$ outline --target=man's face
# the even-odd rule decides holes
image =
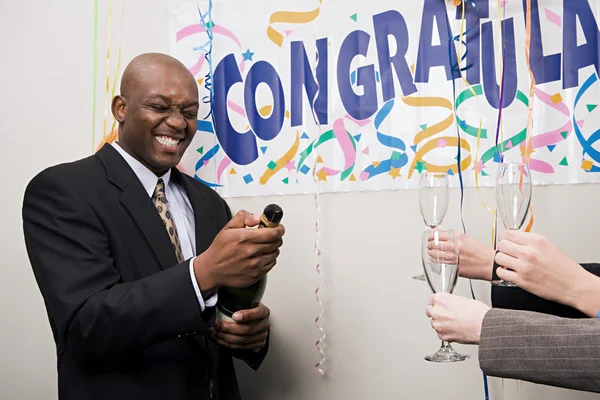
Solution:
[[[196,83],[191,75],[180,68],[166,64],[159,64],[146,69],[144,76],[138,77],[126,95],[122,97],[123,101],[122,111],[124,116],[119,133],[119,144],[130,154],[157,175],[161,175],[178,164],[197,131],[198,92]]]

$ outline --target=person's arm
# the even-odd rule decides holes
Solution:
[[[487,375],[505,378],[523,380],[544,384],[581,390],[600,392],[600,319],[570,319],[523,311],[490,308],[482,302],[446,293],[439,293],[431,296],[426,311],[431,320],[431,324],[441,340],[464,344],[479,344],[479,365]]]
[[[600,275],[600,264],[582,263],[581,266],[593,275],[588,275],[590,281],[584,280],[587,291],[593,294],[585,293],[580,296],[579,300],[582,304],[565,305],[557,302],[544,299],[519,288],[504,287],[492,286],[491,297],[493,307],[498,308],[537,312],[565,318],[583,318],[596,316],[597,312],[593,313],[594,304],[600,304],[600,300],[593,300],[594,296],[600,295],[600,285],[595,293],[591,292],[587,283],[596,282],[600,281],[596,277]],[[584,310],[589,307],[593,309],[585,313],[579,310]]]
[[[493,287],[492,292],[492,303],[494,307],[541,312],[563,317],[576,318],[595,317],[600,309],[600,278],[589,272],[569,257],[542,235],[513,231],[502,232],[498,246],[499,252],[496,256],[496,262],[504,268],[497,268],[497,275],[502,279],[517,284],[520,288]],[[586,267],[595,271],[600,270],[594,265],[588,263]]]
[[[134,282],[122,283],[119,271],[115,268],[106,232],[94,210],[69,182],[65,182],[50,169],[33,179],[25,193],[23,208],[24,235],[32,267],[53,324],[57,329],[58,337],[73,357],[82,362],[100,360],[142,350],[151,344],[184,336],[208,333],[189,275],[189,260],[143,279]]]
[[[479,345],[479,360],[482,371],[490,376],[521,380],[560,387],[595,392],[600,392],[600,323],[597,319],[574,320],[523,311],[491,309],[483,320]]]
[[[491,302],[493,307],[503,309],[535,312],[542,313],[564,318],[588,318],[585,314],[575,308],[539,297],[520,288],[516,287],[504,287],[492,286],[491,295]]]

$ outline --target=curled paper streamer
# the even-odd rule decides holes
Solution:
[[[535,77],[531,68],[531,57],[530,53],[531,45],[531,27],[532,21],[531,4],[531,0],[527,0],[526,5],[526,39],[525,48],[528,71],[530,76],[530,87],[528,107],[528,115],[525,144],[523,155],[523,161],[529,166],[531,172],[531,155],[533,152],[531,145],[532,140],[533,118],[533,105],[536,92],[536,84]],[[531,205],[529,209],[531,217],[529,222],[524,232],[530,232],[533,226],[534,217]],[[519,380],[519,396],[522,400],[522,387]]]
[[[533,107],[535,92],[535,88],[536,84],[535,77],[531,68],[531,57],[530,53],[531,43],[531,20],[532,16],[531,9],[531,0],[527,0],[526,5],[526,39],[525,48],[526,58],[530,80],[530,86],[528,110],[528,118],[527,122],[525,152],[524,151],[523,161],[529,165],[529,162],[531,154],[531,139],[533,124]]]
[[[354,167],[354,161],[356,157],[356,142],[350,133],[346,131],[342,121],[342,126],[338,123],[337,125],[338,131],[336,136],[335,128],[320,134],[317,138],[307,146],[307,148],[300,153],[300,159],[298,165],[299,170],[305,162],[308,156],[321,145],[333,139],[338,139],[343,150],[346,164],[352,162],[350,166],[342,172],[342,171],[326,167],[322,167],[319,171],[326,174],[328,176],[334,176],[341,173],[344,179],[351,173]],[[339,141],[343,134],[346,136],[346,141]],[[334,123],[334,128],[336,127],[336,123]],[[336,121],[337,122],[343,119],[341,119]]]
[[[219,164],[218,168],[217,169],[217,183],[220,184],[221,178],[222,175],[225,170],[231,163],[231,162],[230,158],[226,156]]]
[[[210,160],[214,158],[220,149],[220,144],[215,144],[212,148],[205,153],[197,162],[195,167],[195,171],[194,178],[199,181],[210,187],[219,187],[224,186],[219,183],[215,183],[206,181],[200,178],[197,173],[200,169],[207,165]],[[215,178],[215,182],[216,181],[220,180],[220,175]],[[218,170],[216,174],[218,175]]]
[[[93,70],[93,88],[92,92],[93,100],[92,102],[93,106],[92,117],[92,150],[94,150],[95,142],[96,119],[97,99],[97,89],[98,67],[98,4],[98,0],[94,0],[94,42],[93,47],[94,47]]]
[[[458,41],[459,45],[457,51],[458,59],[456,64],[451,67],[452,71],[459,73],[464,83],[467,88],[477,100],[477,107],[479,111],[479,115],[481,115],[479,100],[477,94],[472,87],[462,72],[467,70],[474,64],[468,65],[463,68],[460,67],[460,62],[466,59],[468,51],[467,45],[463,38],[470,31],[476,27],[479,27],[479,13],[476,5],[472,2],[468,2],[478,14],[477,20],[466,32],[464,31],[466,19],[465,18],[465,2],[459,2],[454,5],[462,5],[461,10],[460,34],[452,39],[452,32],[450,32],[451,39],[448,51],[449,63],[452,64],[452,47],[454,41]],[[462,169],[462,147],[457,146],[456,166],[460,185],[460,214],[463,230],[466,234],[466,227],[464,223],[463,209],[464,197],[464,187]],[[454,106],[453,113],[458,122],[456,102],[456,84],[453,72],[452,73],[453,96],[454,102],[451,104]],[[477,137],[480,138],[482,127],[483,122],[480,116],[479,128],[477,130]],[[459,125],[457,125],[457,139],[460,144],[461,140]],[[465,53],[461,58],[461,45],[465,46]],[[473,290],[471,290],[473,295]]]
[[[216,27],[212,18],[212,0],[209,0],[207,13],[203,13],[198,6],[199,22],[185,27],[176,32],[176,43],[192,35],[206,33],[207,37],[206,42],[193,49],[201,51],[198,60],[195,65],[187,69],[195,76],[199,73],[206,60],[210,69],[204,78],[204,87],[210,92],[209,96],[204,96],[201,101],[210,104],[210,110],[207,116],[203,119],[197,121],[197,130],[210,133],[214,133],[213,124],[205,119],[212,117],[212,109],[213,93],[214,89],[212,85],[213,74],[212,59],[212,49],[214,34],[216,32],[229,37],[241,46],[235,36],[229,31],[221,27]],[[197,162],[194,175],[194,178],[210,187],[221,187],[220,179],[224,170],[227,165],[227,157],[221,161],[219,167],[215,169],[215,183],[206,181],[200,178],[197,174],[198,170],[205,166],[209,160],[213,159],[220,149],[215,134],[214,144],[212,148]],[[243,69],[243,60],[239,67]]]
[[[281,48],[283,44],[284,36],[280,32],[273,28],[273,24],[283,23],[300,24],[311,22],[315,20],[319,16],[322,0],[318,0],[318,6],[313,10],[301,12],[291,11],[278,11],[271,14],[269,21],[269,25],[267,29],[267,35],[271,41]]]
[[[574,127],[576,136],[582,147],[583,151],[582,156],[588,155],[595,163],[600,163],[600,152],[596,150],[593,146],[600,138],[600,130],[595,131],[587,140],[584,136],[582,130],[576,120],[576,115],[574,110],[573,117],[572,124]],[[575,111],[584,94],[598,81],[598,77],[594,72],[585,82],[578,91],[574,104],[574,108]],[[600,172],[600,168],[596,165],[591,165],[587,168],[583,169],[589,172]]]
[[[202,24],[201,23],[189,25],[183,28],[176,33],[176,41],[178,42],[190,36],[207,32],[207,27],[203,27],[203,25],[209,25],[209,22]],[[208,43],[204,44],[193,49],[202,51],[197,61],[193,66],[187,68],[195,76],[199,73],[205,61],[205,55],[208,50]],[[242,46],[240,40],[228,29],[219,25],[214,25],[211,29],[214,35],[215,34],[221,35],[230,39],[237,45],[240,50],[242,50]],[[245,67],[245,61],[243,57],[238,66],[243,74]]]
[[[361,175],[366,179],[385,173],[392,172],[392,168],[397,170],[408,164],[408,157],[405,152],[406,146],[402,139],[382,133],[380,128],[382,124],[389,116],[395,104],[395,100],[391,99],[386,102],[377,113],[375,119],[374,123],[377,134],[378,141],[384,146],[394,149],[389,159],[384,160],[377,164],[378,165],[373,164],[367,167]]]
[[[121,23],[119,41],[117,64],[114,79],[112,84],[111,97],[108,97],[109,78],[107,74],[106,100],[107,104],[115,97],[117,84],[119,77],[121,67],[122,55],[122,36],[124,16],[125,6],[125,0],[122,4]],[[112,143],[118,139],[118,129],[116,129],[117,120],[113,120],[112,126],[109,133],[106,132],[106,128],[108,115],[109,114],[105,113],[104,120],[104,126],[103,139],[97,147],[96,152],[106,143]],[[110,57],[107,53],[107,65],[109,68],[110,61]]]
[[[543,103],[558,111],[567,117],[565,124],[558,128],[547,132],[532,136],[530,140],[530,147],[532,150],[553,145],[565,140],[571,133],[573,129],[573,124],[570,118],[570,111],[564,101],[555,104],[550,95],[538,88],[535,88],[535,96]],[[529,163],[530,170],[549,174],[554,173],[554,168],[548,163],[544,161],[530,158]]]
[[[451,127],[454,121],[453,106],[451,101],[447,99],[439,97],[414,97],[411,96],[402,98],[403,102],[408,105],[414,107],[441,107],[450,111],[449,116],[443,120],[431,126],[427,127],[415,135],[414,144],[418,146],[421,142],[425,142],[416,152],[415,157],[409,169],[409,173],[408,177],[410,178],[414,172],[417,163],[424,163],[424,156],[431,151],[437,148],[440,140],[443,140],[447,146],[460,146],[462,150],[469,152],[469,156],[460,163],[460,169],[465,170],[472,163],[472,157],[470,153],[470,145],[467,140],[461,138],[446,136],[431,139],[434,136],[442,132]],[[427,171],[446,173],[451,170],[454,174],[458,172],[458,166],[455,164],[441,166],[430,163],[426,163]]]
[[[261,185],[265,185],[274,175],[286,166],[289,161],[293,160],[298,151],[300,141],[300,137],[298,132],[296,132],[296,138],[291,148],[276,162],[276,166],[272,169],[271,168],[267,168],[261,177],[259,181]]]
[[[314,321],[315,325],[320,332],[321,335],[314,345],[322,358],[315,364],[315,370],[321,375],[325,375],[325,370],[323,369],[323,365],[327,359],[326,355],[321,346],[326,337],[325,331],[319,323],[324,314],[324,307],[319,295],[323,282],[323,276],[320,269],[321,263],[320,261],[321,257],[321,253],[319,244],[320,234],[319,228],[321,211],[319,205],[318,198],[319,200],[319,185],[317,180],[316,182],[316,176],[313,172],[313,178],[317,185],[317,190],[314,197],[314,202],[317,213],[317,219],[315,225],[315,230],[316,236],[314,250],[315,248],[315,253],[319,261],[317,263],[316,270],[320,278],[319,283],[315,291],[315,297],[319,308],[319,312]],[[315,162],[313,171],[316,169],[316,160]]]
[[[319,228],[321,212],[319,204],[319,184],[316,178],[316,170],[317,158],[315,157],[312,176],[316,185],[316,189],[314,197],[314,203],[317,213],[317,218],[315,224],[315,243],[314,247],[317,258],[316,271],[319,276],[319,282],[315,292],[315,298],[319,307],[319,313],[315,318],[314,323],[321,335],[315,343],[315,347],[319,353],[321,358],[314,366],[315,370],[322,376],[326,374],[323,365],[327,358],[325,353],[321,346],[327,336],[319,321],[323,318],[324,312],[324,306],[319,296],[323,283],[323,275],[320,268],[321,264],[320,237],[320,232]],[[317,79],[317,90],[313,99],[311,106],[313,117],[318,127],[321,134],[321,124],[315,109],[315,104],[321,89]],[[319,63],[319,53],[317,47],[316,54],[315,76]]]
[[[105,99],[104,115],[103,126],[103,140],[106,141],[106,129],[108,113],[108,106],[110,101],[108,97],[109,92],[110,88],[110,68],[111,46],[112,16],[113,0],[109,0],[108,10],[107,25],[107,39],[106,62],[106,76]]]
[[[477,141],[477,145],[475,161],[477,162],[482,132],[483,121],[481,117],[481,109],[478,94],[468,81],[462,72],[470,68],[472,65],[467,66],[463,69],[460,68],[460,62],[466,58],[468,50],[466,44],[463,40],[465,21],[465,1],[455,0],[455,6],[462,5],[461,10],[461,31],[458,40],[459,44],[458,49],[458,57],[457,65],[453,66],[452,70],[457,70],[461,76],[467,88],[464,93],[468,93],[472,97],[476,98],[477,107],[480,115],[478,128],[467,133],[471,135],[476,132]],[[461,153],[462,147],[457,147],[457,161],[456,165],[458,172],[461,193],[460,198],[460,214],[463,231],[466,234],[466,228],[463,216],[464,188],[462,173],[462,155]],[[453,112],[457,122],[457,141],[461,141],[460,131],[463,127],[458,116],[459,103],[456,96],[456,87],[454,77],[452,73],[453,81],[453,96],[454,100],[453,104],[454,108]],[[492,239],[495,235],[496,217],[496,212],[488,206],[480,195],[478,177],[479,172],[477,166],[475,169],[476,185],[478,196],[484,207],[494,215],[494,222],[492,226]],[[487,375],[483,372],[484,394],[486,400],[489,400],[489,393]],[[474,2],[468,2],[477,13],[478,17],[474,26],[466,30],[469,31],[480,24],[480,18],[478,10]],[[469,281],[472,298],[476,299],[471,279]],[[461,57],[460,45],[465,45],[465,55]],[[452,63],[452,57],[451,48],[449,48],[449,55],[450,63]],[[456,37],[452,40],[456,41]]]

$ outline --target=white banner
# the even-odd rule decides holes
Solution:
[[[532,0],[530,37],[527,33],[526,0],[502,1],[500,11],[496,0],[465,1],[465,8],[440,0],[350,2],[346,1],[259,1],[223,0],[182,5],[170,11],[170,52],[187,66],[199,82],[201,105],[197,134],[180,167],[187,173],[215,188],[224,196],[308,193],[318,189],[323,192],[406,189],[415,187],[423,170],[449,172],[452,186],[459,186],[459,176],[465,186],[483,186],[493,186],[495,173],[500,160],[529,162],[535,184],[598,182],[600,175],[599,129],[600,125],[598,63],[600,3],[583,0],[555,0]],[[533,93],[533,128],[527,136],[528,112]],[[526,46],[529,42],[531,63],[527,62]],[[536,82],[532,93],[530,71]]]

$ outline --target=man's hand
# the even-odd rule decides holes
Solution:
[[[263,348],[266,344],[270,326],[269,318],[270,310],[261,303],[258,307],[251,309],[236,312],[232,317],[235,322],[231,322],[220,320],[216,320],[215,333],[216,340],[219,345],[236,350],[258,350]]]
[[[491,281],[495,252],[491,247],[487,246],[471,236],[457,232],[455,233],[459,251],[459,275],[464,278]],[[448,240],[448,237],[440,234],[438,239],[441,241]],[[440,259],[443,259],[443,255],[439,255]],[[433,247],[433,246],[430,247],[430,251]],[[447,247],[452,249],[452,246]]]
[[[215,238],[211,246],[194,260],[194,269],[198,283],[202,291],[208,291],[224,286],[235,288],[249,286],[264,276],[276,265],[276,261],[283,243],[282,238],[285,232],[283,224],[274,228],[248,229],[259,225],[259,218],[245,211],[241,211],[236,214]]]
[[[504,268],[497,269],[497,274],[501,279],[514,283],[523,289],[545,299],[572,306],[589,315],[595,317],[600,307],[600,282],[598,278],[588,272],[575,261],[569,257],[542,235],[511,230],[499,234],[498,253],[495,261]]]
[[[425,314],[431,318],[431,324],[441,340],[464,344],[478,344],[479,342],[483,319],[490,308],[485,304],[481,302],[446,293],[439,293],[431,296]]]

